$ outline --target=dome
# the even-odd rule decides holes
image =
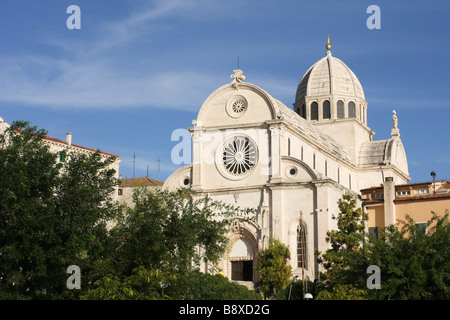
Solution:
[[[348,66],[339,59],[332,56],[331,51],[328,50],[326,56],[318,61],[304,74],[297,89],[296,98],[296,102],[305,97],[316,97],[326,95],[332,95],[346,97],[356,97],[365,100],[364,91],[358,79]]]

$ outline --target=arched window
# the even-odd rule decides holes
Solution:
[[[313,102],[311,105],[311,120],[318,120],[318,104],[317,102]]]
[[[344,106],[344,102],[342,100],[338,100],[337,103],[337,118],[343,118],[345,117]]]
[[[314,153],[313,155],[313,169],[317,168],[316,167],[316,157]]]
[[[327,160],[325,160],[325,176],[327,176]]]
[[[352,101],[350,101],[348,105],[348,118],[355,118],[356,116],[356,107],[354,102]]]
[[[304,155],[303,150],[303,146],[301,146],[301,159],[303,162],[303,153]]]
[[[323,103],[322,107],[323,109],[323,119],[330,119],[331,117],[331,112],[330,101],[326,100]]]
[[[307,240],[306,236],[307,232],[305,223],[301,222],[299,228],[298,227],[297,240],[297,267],[306,269],[308,268],[307,251]]]

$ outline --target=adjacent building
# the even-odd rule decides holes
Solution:
[[[386,182],[381,186],[362,189],[361,193],[363,201],[363,209],[368,213],[368,231],[371,236],[378,237],[380,230],[389,225],[396,224],[400,221],[404,221],[408,214],[415,222],[426,230],[427,227],[426,222],[430,220],[433,212],[441,216],[445,215],[446,211],[450,209],[450,183],[446,180],[431,182],[427,182],[395,185],[388,177]]]
[[[116,173],[116,177],[119,178],[119,167],[121,159],[118,155],[101,151],[86,147],[78,145],[72,143],[72,133],[66,133],[66,139],[62,140],[54,138],[47,136],[44,137],[44,142],[49,145],[50,152],[58,154],[58,162],[66,162],[67,158],[72,152],[89,154],[93,153],[98,152],[105,158],[110,157],[114,157],[114,161],[109,168],[114,169]],[[3,134],[7,128],[11,127],[4,119],[0,117],[0,134]]]
[[[146,177],[130,178],[124,178],[120,177],[121,182],[118,190],[118,198],[120,202],[126,204],[131,207],[133,204],[133,193],[136,188],[144,188],[149,190],[153,190],[157,188],[161,188],[163,186],[163,182]]]

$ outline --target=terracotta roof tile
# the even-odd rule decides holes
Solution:
[[[140,177],[138,178],[131,178],[121,179],[121,187],[131,187],[150,186],[162,186],[163,182],[146,177]]]
[[[73,147],[79,148],[94,152],[99,152],[102,154],[108,155],[116,157],[120,157],[117,155],[105,152],[98,150],[93,149],[81,146],[73,144],[70,145]],[[65,141],[57,139],[51,137],[45,136],[44,139],[56,142],[61,143],[68,145],[69,144]]]
[[[89,148],[73,144],[70,145],[77,148],[79,148],[94,152],[99,152],[102,154],[113,156],[119,158],[119,155],[117,155],[105,152],[102,151]],[[51,141],[68,145],[69,144],[65,141],[47,136],[45,136],[44,139]],[[17,132],[22,132],[22,130],[16,129]]]
[[[413,187],[422,186],[420,185],[427,186],[431,185],[434,183],[432,182],[419,182],[417,183],[412,183],[395,185],[395,188]],[[383,186],[373,186],[375,187],[371,187],[359,190],[361,191],[361,192],[377,190],[378,189],[383,189]],[[444,188],[450,188],[450,182],[449,182],[445,180],[439,180],[441,181],[436,181],[436,183],[441,183],[445,182],[447,183],[442,186]]]
[[[433,194],[423,195],[407,196],[395,197],[397,198],[393,201],[395,202],[402,201],[414,201],[421,200],[438,199],[442,199],[449,198],[450,200],[450,193],[444,193],[440,194]]]

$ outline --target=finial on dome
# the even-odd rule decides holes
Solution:
[[[329,51],[331,49],[330,40],[331,40],[329,36],[328,35],[326,49]]]

